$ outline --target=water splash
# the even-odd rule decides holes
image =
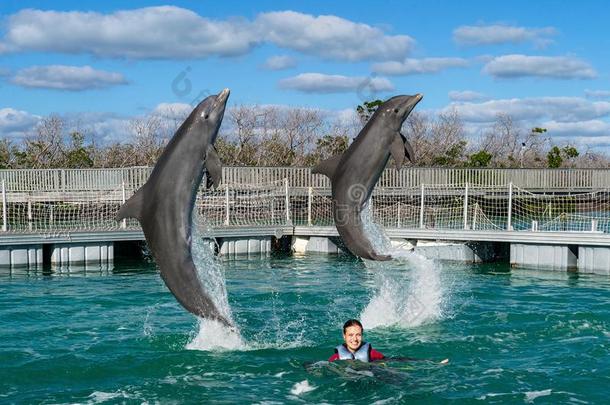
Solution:
[[[214,255],[212,239],[205,239],[205,235],[209,234],[209,229],[194,210],[193,216],[192,239],[192,253],[199,280],[221,314],[234,324],[228,298],[223,267]],[[195,350],[233,350],[244,348],[245,344],[237,327],[228,327],[216,321],[205,319],[200,319],[198,325],[198,332],[185,348]]]
[[[424,324],[434,322],[442,318],[444,305],[447,299],[446,292],[441,279],[441,268],[439,263],[424,257],[414,252],[405,250],[402,246],[393,246],[389,238],[380,226],[374,222],[368,203],[362,211],[362,217],[364,231],[376,251],[381,254],[389,254],[395,259],[390,262],[377,262],[365,260],[365,266],[374,273],[375,287],[375,293],[368,304],[360,315],[361,320],[366,328],[373,328],[381,326],[399,325],[406,327],[415,327]],[[394,270],[397,265],[404,269],[398,274]]]
[[[236,350],[242,350],[247,348],[240,334],[238,329],[229,328],[217,321],[204,319],[200,319],[198,326],[199,330],[195,337],[186,345],[186,349],[191,350],[213,351]]]

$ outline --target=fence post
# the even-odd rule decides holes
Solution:
[[[30,199],[28,199],[28,230],[31,231],[32,231],[33,225],[32,204],[32,203]]]
[[[126,202],[126,192],[125,183],[126,182],[122,181],[122,204],[124,205]],[[126,219],[125,217],[122,221],[121,226],[122,229],[126,229]]]
[[[513,230],[512,229],[512,198],[513,184],[511,181],[509,184],[508,206],[507,229],[509,231]]]
[[[477,216],[477,212],[478,214],[479,207],[478,203],[475,203],[473,215],[472,224],[472,230],[476,230]]]
[[[422,182],[421,186],[420,205],[420,228],[423,229],[424,227],[424,202],[425,196],[424,189],[424,185]]]
[[[290,205],[289,194],[289,182],[288,177],[284,178],[285,190],[285,204],[286,224],[290,226],[292,225],[292,223],[290,217],[290,208],[289,203]]]
[[[2,215],[3,219],[2,230],[3,232],[7,232],[8,228],[7,207],[7,202],[5,186],[5,181],[3,178],[1,186],[2,198]]]
[[[228,184],[226,184],[225,193],[225,219],[224,223],[227,227],[230,223],[230,212],[229,193],[229,188]]]
[[[400,202],[398,202],[397,211],[397,228],[400,228],[401,226],[401,206]]]
[[[468,182],[466,182],[465,185],[464,198],[463,217],[464,225],[464,229],[467,230],[468,228],[468,220],[467,216],[468,210],[468,193],[469,189]]]
[[[308,187],[308,213],[307,222],[308,226],[312,226],[312,197],[313,189],[310,185],[310,187]]]

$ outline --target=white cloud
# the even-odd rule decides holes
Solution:
[[[114,12],[110,15],[92,12],[66,12],[34,10],[30,9],[20,11],[8,18],[3,42],[5,50],[14,52],[35,51],[67,53],[75,54],[86,53],[104,57],[110,57],[142,59],[151,58],[199,58],[213,55],[228,56],[246,53],[257,43],[250,24],[242,20],[228,21],[215,21],[203,18],[189,10],[171,6],[161,6]]]
[[[304,73],[293,77],[280,80],[279,85],[282,88],[295,90],[308,93],[323,93],[360,92],[364,91],[371,92],[381,92],[394,90],[394,87],[388,79],[377,77],[354,77],[339,75],[329,75],[318,73]]]
[[[257,45],[268,42],[281,47],[334,60],[357,61],[373,59],[388,60],[404,59],[413,46],[414,40],[406,35],[387,35],[380,29],[331,15],[316,16],[290,11],[269,12],[260,14],[252,21],[242,18],[215,20],[205,18],[187,9],[171,6],[162,6],[119,11],[110,14],[74,11],[69,12],[36,10],[30,9],[20,11],[8,17],[5,26],[5,35],[0,41],[0,53],[37,51],[76,54],[91,54],[102,57],[142,59],[195,59],[213,56],[233,56],[246,54]]]
[[[602,120],[587,120],[589,121],[573,122],[569,123],[552,121],[543,122],[540,126],[547,128],[549,134],[557,143],[566,143],[576,145],[581,151],[586,150],[591,148],[599,150],[610,150],[610,123]]]
[[[453,39],[457,44],[465,46],[491,45],[495,44],[532,42],[538,47],[543,47],[553,42],[549,37],[556,35],[557,31],[553,27],[537,28],[529,28],[499,24],[494,25],[468,26],[460,26],[453,31]]]
[[[489,98],[483,94],[478,92],[466,90],[467,91],[450,91],[448,94],[449,99],[453,101],[478,101],[485,100]]]
[[[594,120],[610,116],[610,102],[592,102],[583,98],[573,97],[539,97],[541,98],[507,99],[490,100],[480,103],[451,103],[444,110],[456,109],[462,119],[468,122],[484,122],[489,123],[494,122],[499,114],[510,115],[515,121],[536,121],[551,120],[559,122],[576,122]]]
[[[387,60],[396,60],[403,59],[410,51],[414,44],[414,40],[406,35],[387,36],[381,30],[362,23],[357,23],[332,15],[313,16],[292,11],[279,11],[260,14],[255,22],[267,40],[281,47],[292,49],[308,54],[318,55],[325,58],[330,59],[349,61],[356,61],[376,59]]]
[[[34,66],[20,70],[10,79],[11,83],[24,87],[54,89],[76,91],[82,91],[92,89],[99,89],[128,83],[122,74],[93,69],[91,66],[81,66],[50,65],[48,66]]]
[[[283,70],[296,67],[297,64],[295,59],[293,57],[285,55],[280,55],[274,56],[268,58],[263,66],[265,68],[269,70]]]
[[[610,123],[602,120],[586,120],[588,121],[572,122],[563,122],[551,121],[543,122],[541,126],[547,129],[553,136],[560,137],[574,137],[576,134],[579,137],[586,137],[590,138],[597,137],[610,137]]]
[[[413,59],[406,59],[402,62],[391,61],[374,64],[372,68],[374,72],[390,75],[405,75],[431,73],[435,73],[449,68],[458,67],[464,67],[468,66],[468,60],[461,58],[435,58]]]
[[[561,79],[592,79],[597,77],[597,73],[591,65],[579,59],[572,57],[558,57],[530,56],[514,54],[496,57],[483,67],[483,72],[497,78],[516,78],[529,76],[532,77],[543,77]]]
[[[195,107],[185,103],[160,103],[153,109],[152,114],[159,117],[173,120],[178,119],[185,119]]]
[[[606,90],[592,90],[586,89],[585,91],[585,95],[587,98],[598,99],[605,99],[610,98],[610,91]]]
[[[12,108],[0,108],[0,138],[19,138],[31,132],[40,119],[40,117],[21,110],[17,110]]]
[[[80,112],[76,113],[69,113],[62,116],[66,123],[66,127],[72,129],[77,129],[83,133],[95,136],[96,142],[103,144],[128,142],[133,140],[133,133],[130,129],[130,123],[135,117],[124,116],[115,113],[103,112]]]

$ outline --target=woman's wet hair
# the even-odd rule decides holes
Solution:
[[[343,334],[345,334],[348,327],[355,326],[359,326],[362,332],[363,332],[363,327],[360,321],[356,319],[350,319],[344,323],[343,328]]]

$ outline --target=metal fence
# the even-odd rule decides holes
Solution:
[[[497,169],[415,168],[405,167],[399,171],[392,168],[384,170],[376,186],[383,188],[401,188],[418,187],[422,184],[433,185],[463,185],[467,183],[485,186],[494,186],[511,183],[518,187],[533,190],[591,190],[610,187],[610,169]],[[123,183],[129,189],[137,189],[143,185],[153,170],[149,166],[111,169],[72,169],[0,170],[0,181],[3,180],[7,189],[16,192],[58,192],[111,190]],[[239,184],[262,185],[287,179],[291,188],[330,188],[330,181],[325,176],[311,173],[310,167],[223,167],[223,182],[227,184]]]
[[[589,191],[567,190],[561,193],[528,190],[511,183],[504,185],[484,185],[465,183],[464,185],[446,184],[422,184],[410,187],[376,187],[370,202],[370,208],[375,221],[388,228],[481,231],[530,231],[597,232],[610,233],[610,188],[601,188]],[[216,190],[201,189],[196,200],[197,221],[211,228],[277,226],[333,226],[333,206],[330,187],[292,187],[288,178],[264,183],[226,183]],[[29,233],[52,234],[59,232],[140,229],[136,220],[117,222],[115,218],[119,208],[138,188],[121,181],[114,184],[104,183],[104,190],[86,191],[42,191],[28,192],[11,190],[4,179],[1,184],[2,233]]]

